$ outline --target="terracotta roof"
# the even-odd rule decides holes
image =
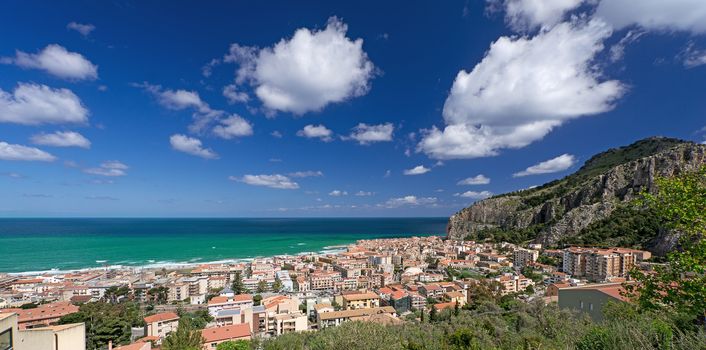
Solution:
[[[343,295],[343,299],[351,301],[357,300],[378,299],[379,297],[378,295],[372,292],[368,292],[366,293],[359,293],[349,294]]]
[[[216,296],[212,298],[208,301],[208,303],[209,305],[226,303],[228,301],[228,297],[226,296]]]
[[[391,294],[391,298],[396,300],[399,299],[406,297],[408,295],[406,292],[402,291],[396,291]]]
[[[123,346],[119,346],[112,349],[114,350],[142,350],[151,349],[151,345],[147,343],[143,342],[137,342],[139,343],[135,343]]]
[[[368,308],[337,311],[321,313],[319,316],[322,320],[342,318],[349,318],[356,317],[365,316],[382,313],[388,313],[393,314],[395,313],[395,309],[389,306],[384,306],[386,307]]]
[[[248,294],[238,294],[240,295],[235,295],[233,298],[234,301],[248,301],[253,299],[252,295]]]
[[[179,316],[175,313],[171,312],[164,312],[166,313],[161,313],[145,317],[144,320],[147,323],[161,322],[174,320],[178,320]]]
[[[206,343],[246,338],[249,339],[251,335],[249,323],[247,323],[233,325],[221,327],[209,328],[202,330],[202,335]]]
[[[18,322],[22,323],[56,318],[73,313],[78,312],[79,308],[68,302],[57,302],[48,304],[40,305],[36,308],[30,309],[4,309],[0,310],[0,313],[13,312],[18,314]]]
[[[432,306],[438,310],[441,310],[451,308],[455,308],[455,307],[457,303],[455,302],[449,302],[445,303],[437,303]]]

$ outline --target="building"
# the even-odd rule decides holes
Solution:
[[[393,292],[390,296],[389,301],[389,305],[393,307],[398,315],[409,311],[412,307],[412,301],[411,296],[407,293],[403,291],[398,290]]]
[[[537,250],[523,249],[518,249],[513,252],[513,263],[516,268],[521,269],[529,264],[527,263],[532,263],[536,261],[539,256],[539,252]]]
[[[344,294],[342,297],[342,301],[341,305],[344,310],[348,310],[366,308],[374,308],[380,306],[380,297],[376,294],[372,292],[368,292],[364,293],[358,293]]]
[[[328,311],[328,309],[317,314],[318,325],[320,329],[333,326],[337,326],[344,322],[351,320],[353,318],[359,318],[363,316],[369,316],[377,314],[388,314],[394,317],[395,313],[395,309],[389,305],[384,307],[381,307],[365,309],[357,309],[337,311]]]
[[[521,292],[525,291],[529,286],[535,284],[532,280],[522,275],[514,275],[510,273],[506,273],[493,279],[500,284],[502,288],[501,290],[501,294],[504,295]]]
[[[145,325],[145,332],[146,336],[152,336],[160,339],[156,342],[161,344],[161,340],[165,338],[170,333],[177,330],[179,321],[179,317],[176,313],[171,312],[167,312],[144,317]]]
[[[20,329],[18,324],[19,318],[16,313],[2,313],[0,316],[0,349],[5,350],[85,350],[85,325],[81,323],[70,324],[30,329]]]
[[[300,312],[295,313],[281,314],[277,314],[274,316],[275,330],[275,335],[279,336],[286,333],[307,331],[308,327],[308,321],[306,315]]]
[[[221,343],[228,341],[247,340],[251,339],[251,328],[249,324],[245,323],[246,324],[240,324],[228,326],[209,328],[204,329],[201,331],[204,342],[203,350],[213,350]]]
[[[35,308],[29,309],[1,309],[0,313],[16,313],[18,316],[18,325],[19,329],[28,329],[53,325],[57,323],[61,317],[79,311],[79,307],[75,306],[68,302],[57,302],[53,303],[40,305]]]
[[[626,297],[621,294],[625,291],[621,283],[607,283],[605,284],[598,284],[575,287],[563,288],[558,288],[558,304],[560,308],[566,308],[575,310],[586,313],[596,322],[602,321],[604,317],[602,308],[610,301],[621,302],[627,301]]]
[[[639,259],[649,258],[649,252],[622,248],[610,248],[606,249],[596,248],[571,247],[564,250],[563,255],[563,272],[567,273],[574,277],[584,277],[593,281],[605,281],[615,277],[627,277],[628,273]]]

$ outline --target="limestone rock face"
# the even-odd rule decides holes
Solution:
[[[560,180],[554,181],[539,187],[481,200],[451,216],[447,228],[448,238],[462,239],[472,233],[488,228],[498,228],[511,230],[524,229],[537,224],[541,229],[534,242],[551,246],[563,238],[578,234],[593,222],[607,218],[619,204],[633,199],[643,191],[654,191],[654,180],[659,177],[670,177],[685,172],[697,170],[706,164],[706,146],[678,140],[661,138],[652,138],[639,141],[629,146],[607,151],[591,158],[579,171]],[[656,250],[664,251],[673,247],[674,238],[666,235],[654,242]]]

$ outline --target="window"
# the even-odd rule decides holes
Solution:
[[[584,305],[583,301],[580,301],[580,308],[583,309],[584,307]]]
[[[591,302],[589,305],[589,308],[592,312],[593,310],[593,305]]]
[[[10,328],[0,333],[0,350],[12,350],[13,348],[12,328]]]

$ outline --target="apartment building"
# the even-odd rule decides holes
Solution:
[[[212,350],[217,348],[218,344],[228,341],[245,340],[251,339],[251,329],[250,325],[246,323],[247,324],[240,324],[221,327],[207,328],[201,331],[204,342],[203,350]]]
[[[179,320],[179,316],[175,313],[169,312],[148,316],[144,318],[145,326],[145,335],[159,338],[156,343],[161,344],[161,342],[168,334],[177,330]]]
[[[606,249],[596,248],[587,248],[571,247],[564,250],[563,272],[567,273],[574,277],[584,277],[593,281],[603,281],[608,280],[614,277],[626,277],[628,273],[636,264],[637,256],[643,257],[650,256],[642,251],[620,248],[610,248]]]
[[[380,314],[387,314],[391,316],[395,316],[395,309],[390,306],[381,307],[364,309],[359,309],[336,311],[325,311],[317,314],[318,326],[320,330],[327,327],[337,326],[354,318],[365,316],[370,316]]]
[[[0,349],[5,350],[85,350],[85,324],[79,323],[45,327],[32,329],[20,329],[18,324],[19,318],[16,313],[0,313]]]
[[[518,249],[513,252],[513,263],[516,268],[521,269],[529,264],[527,263],[532,263],[536,261],[539,256],[539,251],[535,250],[525,249]]]
[[[78,307],[68,302],[56,302],[54,303],[39,305],[37,308],[27,309],[14,308],[10,309],[0,309],[0,316],[3,313],[13,313],[17,314],[19,329],[30,329],[40,327],[44,327],[53,325],[57,323],[61,317],[79,311]]]

